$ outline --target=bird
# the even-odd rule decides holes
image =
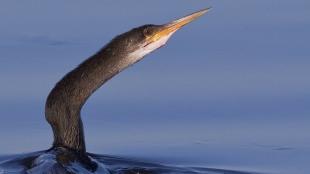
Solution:
[[[51,148],[44,153],[47,154],[54,154],[57,162],[64,166],[70,162],[77,161],[90,171],[94,171],[99,167],[89,156],[86,150],[82,118],[81,120],[81,109],[89,97],[99,88],[105,83],[128,67],[142,60],[145,56],[158,49],[164,46],[174,33],[184,26],[200,17],[209,11],[211,8],[206,8],[168,23],[160,25],[150,24],[140,26],[117,36],[96,53],[87,59],[67,74],[56,84],[47,97],[45,107],[45,118],[52,128],[54,141]],[[40,155],[31,166],[40,165],[46,156]],[[59,171],[55,173],[63,173]]]

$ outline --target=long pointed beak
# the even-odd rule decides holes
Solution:
[[[172,34],[184,26],[195,20],[203,15],[208,12],[211,8],[208,8],[201,10],[184,17],[181,18],[173,21],[167,24],[163,25],[161,29],[157,32],[150,38],[148,38],[152,41],[155,41],[161,38]]]
[[[179,19],[171,22],[165,25],[165,29],[162,31],[170,32],[174,32],[178,30],[184,26],[195,20],[200,17],[206,13],[210,10],[210,8],[206,8],[206,9],[201,10],[197,12],[193,13],[189,15]]]

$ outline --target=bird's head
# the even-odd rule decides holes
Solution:
[[[124,53],[129,56],[130,60],[130,64],[134,63],[138,61],[144,57],[144,56],[165,45],[171,36],[178,30],[189,23],[198,18],[207,12],[208,12],[210,8],[202,10],[163,25],[144,25],[140,27],[131,30],[117,37],[112,41],[112,45],[114,45],[122,49],[122,53]]]

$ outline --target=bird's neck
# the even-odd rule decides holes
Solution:
[[[86,152],[83,129],[83,124],[80,116],[80,112],[82,107],[90,95],[104,83],[125,68],[134,63],[134,58],[128,58],[128,54],[122,51],[107,47],[88,59],[66,75],[61,81],[59,81],[50,93],[47,99],[45,112],[46,118],[52,127],[54,135],[54,147],[63,147],[83,153]]]

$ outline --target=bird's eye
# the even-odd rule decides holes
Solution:
[[[148,28],[145,28],[143,31],[144,36],[147,37],[151,36],[152,35],[152,31]]]

